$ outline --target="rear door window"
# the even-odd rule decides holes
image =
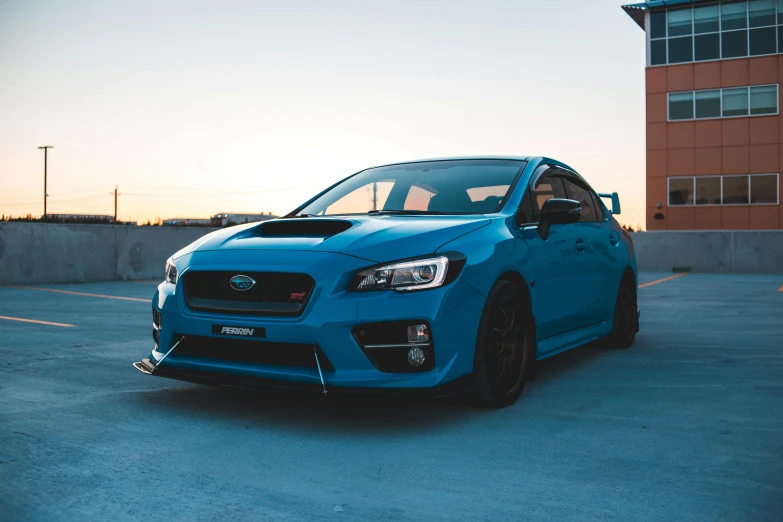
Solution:
[[[573,177],[569,176],[565,181],[569,199],[576,200],[581,204],[582,212],[580,222],[593,222],[600,221],[598,211],[596,208],[595,200],[592,195],[590,189],[579,180]]]

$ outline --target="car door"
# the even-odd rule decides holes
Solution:
[[[547,240],[543,240],[538,233],[537,226],[544,202],[553,198],[568,198],[561,169],[545,165],[535,171],[520,208],[520,231],[529,248],[535,276],[534,287],[536,298],[535,312],[538,339],[545,339],[584,327],[590,323],[591,317],[586,312],[589,299],[585,288],[591,284],[586,259],[583,253],[583,230],[576,224],[551,225]]]
[[[587,300],[586,308],[591,324],[607,320],[611,315],[616,298],[616,293],[622,271],[621,259],[617,251],[620,236],[613,228],[597,195],[583,179],[572,173],[568,173],[563,177],[568,198],[580,202],[582,209],[581,221],[575,225],[584,244],[581,254],[587,271],[590,275],[584,286]]]

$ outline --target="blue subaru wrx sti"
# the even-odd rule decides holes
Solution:
[[[398,163],[364,170],[334,185],[281,219],[233,227],[210,233],[172,256],[153,300],[153,336],[156,344],[149,358],[134,364],[143,373],[200,383],[339,391],[387,391],[441,394],[469,391],[488,407],[504,407],[515,402],[534,373],[536,361],[600,338],[617,349],[631,346],[638,330],[636,258],[631,238],[612,217],[621,210],[615,193],[610,212],[583,178],[565,164],[543,157],[472,157]]]

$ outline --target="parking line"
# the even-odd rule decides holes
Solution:
[[[44,321],[29,319],[12,317],[4,316],[0,316],[0,319],[5,320],[23,322],[46,325],[64,327],[75,327],[76,325],[64,323],[60,323],[54,322]]]
[[[151,299],[134,298],[132,297],[115,296],[100,294],[86,293],[55,289],[35,287],[9,285],[8,288],[14,288],[35,290],[74,295],[110,299],[143,302],[151,302]]]
[[[671,276],[650,282],[643,284],[638,286],[638,288],[643,288],[664,282],[668,281],[688,275],[687,271],[686,273],[681,273]]]

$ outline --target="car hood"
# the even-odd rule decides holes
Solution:
[[[204,251],[255,250],[276,250],[330,252],[345,254],[375,262],[382,262],[433,253],[444,244],[487,225],[491,220],[484,215],[458,216],[402,216],[388,215],[366,216],[365,215],[328,218],[281,219],[243,225],[218,230],[203,237],[176,253],[173,257],[177,258],[190,253]]]

